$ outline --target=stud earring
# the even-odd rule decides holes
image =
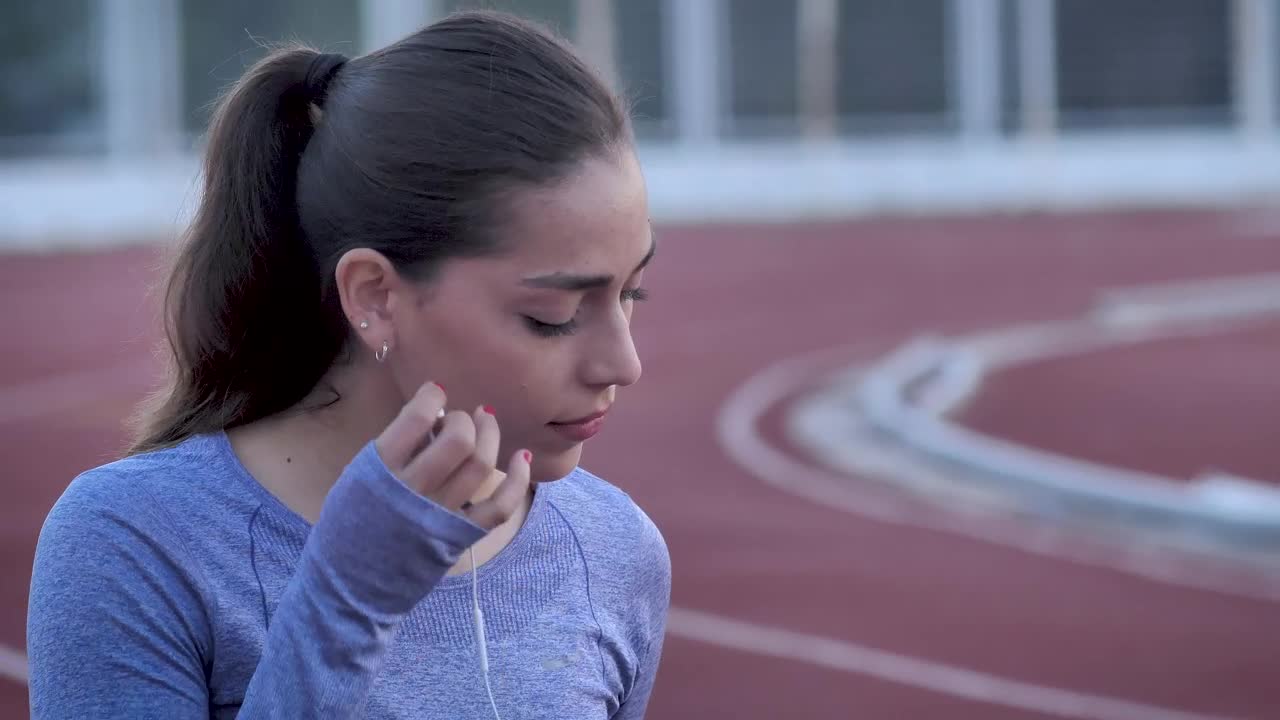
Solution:
[[[366,320],[361,320],[359,324],[359,328],[362,329],[368,329],[369,327],[369,322]]]
[[[384,340],[381,349],[375,352],[375,359],[380,363],[385,360],[389,351],[389,342]]]

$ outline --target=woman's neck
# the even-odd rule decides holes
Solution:
[[[325,497],[343,470],[359,450],[382,431],[399,410],[403,401],[392,383],[373,374],[350,368],[326,377],[309,396],[287,411],[236,428],[228,432],[233,448],[248,471],[265,487],[311,523],[316,522]]]
[[[363,446],[380,434],[400,410],[405,401],[398,389],[381,374],[352,371],[320,383],[320,388],[292,410],[233,429],[227,433],[232,446],[242,464],[257,481],[289,508],[313,524],[317,522],[326,496],[350,461]],[[532,503],[532,488],[526,500],[508,522],[495,529],[475,545],[476,562],[483,564],[509,543],[521,526]],[[505,476],[499,472],[477,492],[477,500],[488,496]],[[470,565],[461,561],[449,574],[463,573]]]

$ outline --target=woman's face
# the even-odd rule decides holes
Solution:
[[[469,411],[482,404],[494,408],[502,433],[501,463],[517,449],[528,448],[534,453],[534,480],[545,481],[565,476],[578,464],[583,442],[601,428],[605,421],[580,423],[610,409],[618,388],[636,383],[642,371],[629,326],[636,301],[642,299],[641,276],[654,251],[643,176],[633,153],[626,152],[585,161],[576,173],[552,187],[522,191],[513,197],[501,231],[509,250],[493,257],[451,260],[428,286],[418,287],[415,302],[395,312],[395,371],[398,384],[409,393],[428,380],[444,385],[451,408]]]

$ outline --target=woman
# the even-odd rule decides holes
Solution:
[[[302,49],[278,50],[250,70],[221,103],[210,131],[202,202],[168,288],[168,330],[175,360],[174,384],[150,415],[130,457],[78,476],[46,519],[36,555],[28,624],[33,718],[641,718],[658,668],[670,588],[670,563],[661,534],[625,494],[577,467],[583,442],[598,431],[619,387],[634,384],[641,372],[628,324],[653,247],[642,180],[624,107],[562,42],[525,22],[498,13],[453,15],[380,51],[354,59]]]

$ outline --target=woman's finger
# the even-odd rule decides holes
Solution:
[[[505,479],[490,497],[472,505],[464,512],[469,519],[477,525],[489,531],[510,519],[524,500],[529,487],[531,454],[526,450],[516,451],[510,461]]]
[[[500,440],[500,430],[494,414],[486,408],[477,408],[472,417],[476,430],[475,450],[471,458],[455,471],[436,492],[439,503],[451,510],[459,510],[467,501],[477,501],[489,496],[501,481],[502,476],[495,467]]]
[[[376,450],[383,461],[393,473],[399,475],[411,462],[417,449],[422,446],[445,405],[447,399],[442,387],[433,383],[426,383],[418,390],[375,441]]]
[[[500,474],[494,466],[480,461],[473,455],[454,472],[434,494],[433,500],[453,511],[457,511],[479,495],[486,495],[482,489],[487,485],[495,485]]]
[[[485,406],[473,412],[473,420],[476,426],[476,458],[487,465],[496,467],[501,436],[500,427],[493,408]]]
[[[475,451],[475,425],[470,415],[460,411],[451,411],[446,414],[439,432],[431,442],[412,459],[400,477],[410,487],[438,503],[440,490],[454,473],[467,463]]]

